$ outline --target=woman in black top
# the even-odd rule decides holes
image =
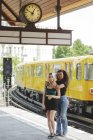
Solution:
[[[51,73],[49,73],[48,78],[48,80],[45,84],[45,94],[43,96],[42,104],[43,110],[46,110],[46,114],[48,121],[48,125],[50,133],[51,134],[47,137],[50,139],[54,137],[55,135],[54,136],[55,130],[55,124],[54,119],[57,108],[57,99],[60,98],[60,89],[56,89],[52,87],[54,86],[55,88],[57,84],[56,83],[54,80],[53,74]]]
[[[65,136],[67,133],[67,128],[68,124],[67,119],[67,115],[68,101],[66,94],[66,92],[68,85],[68,76],[66,72],[67,71],[61,70],[60,69],[57,73],[57,81],[56,82],[58,86],[59,89],[60,87],[60,95],[61,93],[60,99],[58,103],[57,116],[57,123],[56,136],[59,135],[57,136],[61,135],[59,136]]]

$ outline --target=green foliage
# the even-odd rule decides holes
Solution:
[[[85,45],[84,45],[80,39],[78,39],[75,41],[74,42],[72,47],[66,46],[58,46],[57,48],[53,48],[53,58],[61,58],[73,56],[77,56],[88,55],[91,51],[92,53],[93,49],[91,46]]]
[[[70,47],[60,46],[56,48],[55,47],[55,51],[54,58],[62,58],[71,56],[71,54]]]
[[[12,57],[12,60],[13,70],[15,74],[16,68],[16,66],[20,63],[21,63],[20,59],[17,57]]]
[[[87,45],[84,45],[80,39],[77,39],[73,44],[73,46],[72,51],[74,56],[78,56],[87,55],[92,51],[93,51],[92,47]]]

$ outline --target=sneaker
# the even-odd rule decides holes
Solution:
[[[62,134],[57,133],[54,135],[58,136],[62,136]]]
[[[67,134],[63,132],[62,137],[65,137],[66,135]]]
[[[60,135],[63,137],[64,137],[67,135],[65,134]]]

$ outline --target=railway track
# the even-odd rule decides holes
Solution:
[[[69,125],[78,129],[81,129],[82,130],[93,134],[93,120],[91,119],[90,119],[76,115],[68,113],[68,123]]]
[[[15,91],[13,91],[10,96],[10,103],[12,103],[14,105],[23,109],[35,112],[39,114],[41,114],[41,107],[36,105],[37,104],[33,104],[33,102],[28,102],[30,101],[26,98],[28,97],[24,97],[22,96],[21,98],[20,94],[19,94]]]
[[[14,105],[15,106],[23,109],[28,111],[32,111],[37,113],[41,115],[44,115],[44,112],[42,110],[42,104],[24,95],[17,90],[14,90],[10,92],[10,104]],[[93,134],[93,120],[91,119],[90,119],[80,116],[73,114],[68,113],[68,123],[69,125],[78,129],[81,129],[82,130]]]

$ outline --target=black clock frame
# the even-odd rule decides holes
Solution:
[[[29,3],[27,4],[20,9],[19,14],[20,20],[25,23],[29,25],[32,24],[33,25],[38,22],[39,22],[42,16],[42,12],[41,8],[38,4],[34,3]],[[27,19],[25,16],[24,12],[26,7],[31,4],[34,4],[38,6],[41,12],[40,18],[35,22],[32,22],[28,20]]]

